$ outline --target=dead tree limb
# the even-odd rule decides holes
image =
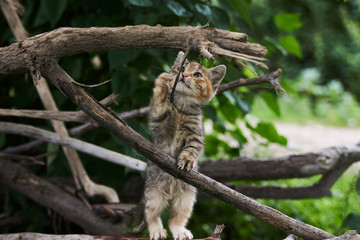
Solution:
[[[148,238],[133,236],[130,234],[125,234],[106,236],[78,235],[80,234],[58,235],[45,234],[35,233],[19,233],[15,234],[0,234],[0,240],[31,240],[35,239],[40,240],[71,240],[75,239],[80,240],[150,240]],[[220,235],[225,226],[222,225],[217,225],[212,235],[207,238],[195,239],[193,240],[221,240]],[[170,240],[170,238],[165,239]]]
[[[237,59],[254,62],[265,67],[262,62],[266,53],[266,49],[262,46],[258,44],[246,42],[247,38],[245,34],[210,28],[185,26],[187,27],[165,27],[158,25],[154,27],[143,25],[114,28],[103,27],[81,28],[60,28],[53,31],[37,35],[6,47],[0,48],[0,78],[6,75],[16,73],[18,74],[28,72],[29,66],[34,66],[33,61],[40,59],[60,59],[61,57],[74,55],[82,53],[103,50],[158,48],[168,48],[184,50],[189,48],[191,51],[200,52],[208,58],[212,58],[216,55],[227,56]]]
[[[175,160],[171,157],[158,149],[150,142],[133,130],[122,121],[115,114],[98,103],[95,99],[74,83],[70,76],[55,62],[51,60],[48,60],[39,64],[41,73],[48,79],[68,97],[72,101],[97,122],[119,137],[138,152],[170,174],[226,202],[239,209],[244,211],[273,226],[285,231],[307,239],[324,239],[333,237],[332,235],[320,229],[291,218],[276,210],[265,206],[256,201],[249,198],[196,171],[185,172],[177,169]]]
[[[355,145],[349,145],[347,146],[333,147],[313,152],[270,158],[253,158],[241,157],[229,159],[221,159],[214,161],[205,161],[200,164],[201,172],[221,182],[226,182],[236,180],[267,180],[276,179],[301,178],[313,176],[319,174],[323,174],[327,172],[331,169],[335,169],[337,164],[348,167],[351,164],[357,161],[360,161],[360,147]]]
[[[0,122],[0,132],[6,133],[17,134],[32,137],[39,138],[48,142],[50,142],[75,149],[106,160],[135,170],[141,171],[145,171],[146,167],[146,163],[136,159],[127,156],[98,146],[93,144],[87,143],[80,140],[58,135],[49,131],[27,125],[11,123],[12,122]]]
[[[134,220],[139,221],[143,215],[137,215],[138,211],[124,213],[123,221],[115,224],[109,220],[103,219],[98,216],[75,197],[65,192],[57,186],[46,181],[31,173],[19,164],[6,160],[0,160],[0,183],[5,186],[12,188],[27,196],[43,206],[52,209],[71,221],[82,227],[87,232],[93,234],[120,234],[124,229],[129,228],[133,224]]]
[[[116,193],[113,189],[106,186],[94,183],[89,177],[85,169],[77,152],[73,149],[63,146],[62,148],[70,166],[77,188],[82,190],[82,187],[88,196],[102,195],[110,202],[119,202],[119,199]],[[29,69],[34,81],[36,89],[45,108],[45,109],[53,111],[59,111],[45,79],[41,77],[38,69],[33,65],[32,60],[35,56],[30,54],[27,63]],[[25,42],[28,35],[22,24],[15,7],[20,5],[16,0],[0,0],[1,4],[1,8],[17,40],[20,41]],[[51,123],[56,132],[61,136],[66,137],[70,137],[64,123],[61,121],[51,120]],[[2,54],[0,54],[2,60],[5,60]],[[20,63],[16,64],[20,66]],[[85,197],[83,201],[86,201]]]
[[[37,110],[31,109],[33,110],[23,109],[0,109],[0,116],[7,116],[20,117],[35,118],[40,119],[55,120],[67,122],[88,122],[90,121],[88,116],[82,111],[59,111],[41,110]],[[105,106],[106,106],[115,101],[116,97],[116,94],[112,94],[106,98],[102,101],[100,102]]]

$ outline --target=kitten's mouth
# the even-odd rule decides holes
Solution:
[[[181,83],[185,85],[186,87],[190,89],[190,86],[186,84],[188,83],[185,82],[185,77],[182,75],[181,74],[179,81]]]

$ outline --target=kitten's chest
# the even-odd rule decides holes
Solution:
[[[194,137],[198,139],[203,140],[202,119],[201,115],[191,116],[179,114],[177,116],[171,124],[173,130],[169,136],[168,141],[165,145],[166,145],[165,151],[172,155],[172,156],[177,157],[184,147],[187,142],[194,138]]]

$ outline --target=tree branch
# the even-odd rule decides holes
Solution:
[[[46,181],[31,173],[19,164],[14,163],[8,160],[0,160],[0,183],[4,186],[14,189],[27,196],[43,206],[52,209],[71,221],[82,227],[87,232],[93,234],[120,234],[124,229],[129,228],[133,224],[134,220],[139,221],[141,217],[134,214],[131,218],[124,217],[123,221],[115,224],[108,220],[99,217],[79,200],[60,189],[59,187]],[[129,212],[123,215],[128,217],[131,213],[131,209]]]
[[[115,191],[107,186],[96,184],[89,178],[79,156],[75,150],[63,146],[62,148],[70,166],[77,188],[79,189],[83,188],[88,196],[93,196],[99,194],[104,196],[110,202],[119,202],[119,199]],[[29,53],[23,52],[28,58],[26,63],[30,71],[37,91],[46,110],[59,111],[45,79],[40,76],[40,72],[34,64],[36,57],[33,52]],[[22,6],[14,0],[10,1],[8,0],[0,0],[2,9],[8,22],[12,29],[17,41],[25,42],[28,34],[23,26],[16,10],[14,6]],[[69,135],[64,123],[61,121],[51,120],[51,123],[56,132],[61,136],[68,137]],[[87,201],[84,197],[83,201]]]
[[[241,157],[229,159],[221,159],[214,161],[205,161],[200,163],[201,172],[221,182],[226,182],[236,180],[269,180],[274,179],[301,178],[308,177],[319,174],[323,174],[327,172],[331,169],[337,168],[337,164],[348,167],[352,163],[360,160],[360,147],[355,145],[348,145],[350,146],[333,147],[313,152],[273,158],[253,158]]]
[[[80,140],[71,138],[70,137],[60,136],[57,134],[38,128],[33,127],[28,125],[18,124],[7,122],[0,122],[0,132],[7,133],[16,134],[25,136],[38,138],[43,140],[57,144],[75,149],[106,160],[135,170],[141,171],[145,171],[146,167],[146,163],[119,153],[105,149],[96,145],[84,142]]]
[[[15,234],[0,234],[0,240],[31,240],[35,239],[40,240],[71,240],[75,239],[80,240],[149,240],[149,238],[142,237],[138,237],[131,234],[125,234],[105,236],[101,236],[81,235],[77,234],[61,235],[41,234],[37,233],[19,233]],[[217,225],[212,235],[206,238],[194,239],[195,240],[221,240],[220,235],[225,226],[222,225]],[[166,238],[166,240],[170,240],[170,238]]]
[[[27,72],[30,66],[34,67],[34,61],[41,59],[58,59],[65,56],[69,56],[82,53],[102,50],[160,48],[168,48],[184,50],[189,48],[192,51],[203,53],[207,57],[212,59],[215,55],[228,56],[237,59],[253,62],[266,67],[262,62],[266,53],[266,49],[262,46],[258,44],[246,42],[247,38],[245,34],[216,29],[186,26],[187,27],[165,27],[158,25],[154,27],[143,25],[113,28],[105,27],[79,28],[61,28],[45,33],[37,35],[6,47],[0,48],[0,78],[8,74],[21,73]]]
[[[24,117],[42,119],[53,120],[73,122],[89,122],[89,118],[85,112],[81,111],[57,111],[45,110],[41,110],[15,109],[0,109],[0,116],[7,116]],[[109,105],[110,104],[115,101],[116,97],[116,94],[112,94],[107,97],[100,102],[105,106]]]
[[[307,239],[321,239],[334,237],[332,235],[320,229],[291,218],[276,210],[265,206],[247,197],[200,173],[192,170],[188,172],[182,171],[176,167],[175,159],[159,150],[151,143],[129,127],[112,112],[101,105],[81,88],[74,84],[70,76],[55,62],[48,60],[40,65],[40,69],[41,73],[66,95],[72,101],[97,122],[122,139],[138,152],[167,172],[173,176],[182,180],[226,202],[239,209],[244,211],[273,226],[285,231]]]

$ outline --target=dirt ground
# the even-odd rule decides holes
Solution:
[[[259,155],[272,156],[279,156],[300,153],[315,151],[334,146],[349,145],[353,145],[360,142],[360,128],[350,128],[326,126],[316,124],[302,125],[287,123],[275,123],[277,131],[288,139],[288,147],[283,147],[273,143],[270,148],[260,147],[259,144],[252,140],[250,142],[245,148],[245,154],[247,153],[259,151]],[[355,165],[355,169],[360,169],[360,161]],[[251,137],[247,138],[251,140]],[[269,152],[265,152],[263,151],[271,151]]]

